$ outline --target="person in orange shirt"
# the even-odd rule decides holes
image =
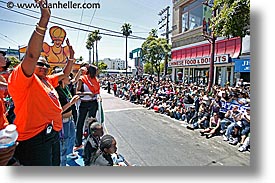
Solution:
[[[13,102],[8,93],[7,86],[7,84],[8,78],[11,72],[12,71],[8,69],[11,64],[11,61],[7,58],[5,58],[5,61],[0,64],[0,82],[5,83],[4,85],[0,85],[0,97],[2,100],[4,104],[5,110],[5,115],[9,123],[13,123],[15,117],[14,112],[14,107]],[[3,51],[0,51],[0,56],[4,56],[3,57],[7,54]],[[5,98],[7,99],[9,100],[5,100]]]
[[[4,166],[8,164],[9,161],[12,157],[14,153],[16,145],[13,145],[13,146],[6,148],[0,148],[0,166]],[[6,117],[5,112],[6,112],[4,104],[3,95],[1,95],[0,98],[0,130],[4,129],[9,123]],[[6,66],[7,62],[6,63],[5,52],[0,51],[0,66],[1,68]],[[7,83],[6,80],[1,77],[0,84],[1,91],[5,91],[7,87]],[[1,92],[2,94],[5,92]]]
[[[40,19],[32,35],[28,44],[28,48],[25,56],[23,60],[13,71],[9,77],[8,82],[8,90],[13,99],[15,106],[15,112],[16,118],[14,122],[17,128],[19,134],[18,139],[19,144],[16,148],[15,152],[15,156],[21,165],[28,166],[60,166],[60,145],[59,132],[62,128],[62,108],[58,99],[58,94],[54,88],[58,85],[58,82],[70,74],[74,59],[74,52],[67,39],[67,44],[70,49],[70,58],[67,58],[67,63],[62,73],[47,76],[48,70],[50,67],[45,58],[41,57],[40,56],[47,25],[50,17],[50,9],[44,7],[43,4],[48,2],[45,0],[35,0],[40,4],[41,15]]]
[[[100,83],[98,78],[97,77],[98,73],[98,69],[95,65],[90,65],[86,74],[86,75],[80,77],[80,79],[77,86],[76,93],[76,94],[80,95],[81,102],[79,108],[79,113],[77,122],[76,135],[76,139],[75,150],[76,150],[83,147],[82,142],[83,130],[84,122],[86,118],[86,116],[95,118],[98,109],[98,105],[97,98],[99,93],[100,95]]]
[[[8,85],[5,78],[0,75],[0,130],[4,128],[9,124],[8,119],[7,121],[6,114],[5,116],[6,111],[4,103],[4,93],[7,88]],[[7,61],[5,57],[4,58],[5,53],[0,52],[0,67],[5,67],[6,65],[6,61]]]

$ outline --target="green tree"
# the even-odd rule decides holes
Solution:
[[[105,63],[101,61],[101,62],[98,63],[98,68],[101,73],[103,71],[101,70],[106,70],[108,66],[107,67],[107,63],[106,65]]]
[[[124,23],[121,28],[121,30],[126,39],[126,78],[127,76],[128,64],[127,57],[128,59],[127,46],[127,39],[130,34],[132,34],[131,25],[128,23]]]
[[[149,36],[153,36],[152,37],[158,38],[157,33],[157,29],[151,29],[150,33],[149,31]]]
[[[19,64],[20,62],[21,61],[14,56],[10,56],[7,58],[11,61],[11,65],[8,67],[13,67]]]
[[[213,5],[212,10],[218,10],[217,15],[211,19],[211,26],[214,31],[214,34],[218,36],[231,37],[244,37],[244,36],[249,34],[250,30],[250,0],[215,0],[214,3],[214,7]]]
[[[97,48],[98,44],[98,41],[100,41],[102,37],[102,36],[99,35],[99,33],[100,35],[99,30],[94,30],[96,31],[92,31],[92,37],[95,41],[95,45],[96,59],[96,66],[98,66],[98,46]]]
[[[221,36],[229,38],[232,37],[243,37],[249,34],[250,30],[250,0],[215,0],[213,6],[207,3],[205,4],[212,8],[212,16],[210,26],[212,33],[210,37],[212,43],[211,50],[211,59],[210,63],[209,76],[208,91],[209,93],[213,85],[214,73],[214,57],[215,43],[216,37]]]
[[[152,71],[153,68],[151,64],[152,63],[146,62],[143,67],[144,69],[144,73],[149,74],[153,74]]]
[[[94,65],[94,45],[95,39],[94,41],[93,34],[91,33],[89,33],[88,36],[86,43],[86,47],[89,51],[89,64],[91,64],[91,49],[93,49],[93,62],[92,62]]]
[[[149,35],[146,40],[142,45],[142,54],[144,58],[143,58],[145,62],[150,63],[156,72],[158,76],[158,81],[160,81],[161,63],[165,57],[166,56],[168,56],[170,51],[171,51],[171,45],[168,44],[166,39],[164,38],[158,38],[152,35],[150,31]],[[151,74],[152,73],[154,72],[152,68]]]

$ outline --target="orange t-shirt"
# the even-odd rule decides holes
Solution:
[[[8,94],[7,89],[7,87],[0,87],[0,96],[1,98],[5,98]],[[1,79],[0,80],[0,81],[5,82],[7,82],[9,74],[10,73],[5,72],[7,73],[0,74]]]
[[[85,83],[93,94],[99,94],[100,92],[100,84],[98,78],[94,77],[96,78],[92,78],[86,75],[82,76],[80,78],[83,83]]]
[[[5,112],[6,111],[5,108],[2,98],[0,98],[0,130],[4,129],[9,123],[6,117]]]
[[[15,107],[15,113],[16,117],[14,123],[17,127],[18,132],[19,134],[18,141],[21,141],[29,139],[33,137],[39,133],[44,130],[49,123],[53,122],[53,129],[56,131],[60,131],[62,128],[62,108],[59,102],[58,95],[54,88],[58,85],[58,76],[51,75],[46,77],[47,82],[51,85],[51,89],[45,86],[41,80],[34,74],[30,77],[26,77],[22,70],[21,64],[15,68],[9,77],[8,82],[8,90],[13,99]]]

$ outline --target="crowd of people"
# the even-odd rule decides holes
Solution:
[[[81,148],[85,149],[83,156],[85,166],[97,165],[102,166],[129,166],[121,155],[117,154],[116,140],[112,135],[104,134],[102,124],[95,119],[99,107],[100,97],[100,81],[98,77],[98,67],[88,64],[83,64],[76,75],[72,75],[72,66],[75,61],[73,49],[68,39],[66,41],[68,52],[66,65],[63,69],[55,68],[50,76],[48,74],[50,66],[46,58],[40,56],[47,27],[51,14],[50,9],[41,5],[47,0],[35,0],[40,6],[41,16],[29,41],[27,52],[21,63],[10,72],[6,72],[9,65],[4,52],[0,52],[0,130],[4,129],[9,123],[15,123],[19,136],[15,145],[5,148],[0,148],[0,165],[45,166],[66,166],[68,157],[75,156],[74,152]],[[239,151],[245,151],[249,149],[250,143],[250,87],[238,82],[234,88],[228,84],[224,87],[214,85],[211,92],[205,91],[206,86],[193,83],[175,83],[168,79],[157,81],[152,76],[148,77],[109,77],[102,80],[102,84],[107,86],[109,94],[112,85],[114,95],[120,98],[143,106],[154,111],[182,121],[187,124],[189,130],[200,129],[200,133],[208,138],[222,134],[224,140],[233,145],[239,144]],[[12,109],[7,110],[5,103],[5,96],[11,96],[13,105],[9,105]],[[85,121],[89,123],[87,128],[88,134],[84,143],[83,139],[85,126]],[[63,44],[64,38],[60,40]],[[11,111],[11,115],[6,114]]]
[[[4,129],[10,124],[14,124],[18,133],[18,137],[12,146],[7,146],[10,144],[0,144],[0,165],[43,166],[66,166],[68,158],[74,156],[74,152],[80,148],[84,148],[84,160],[86,166],[92,165],[107,166],[121,165],[116,156],[116,141],[114,137],[107,134],[103,136],[103,130],[100,122],[95,121],[96,114],[98,110],[98,104],[101,100],[100,95],[100,83],[98,77],[98,68],[90,64],[83,64],[76,75],[71,73],[75,60],[74,55],[74,51],[68,39],[66,41],[68,52],[66,59],[66,64],[64,68],[54,67],[50,75],[50,65],[45,57],[41,56],[41,52],[51,12],[49,8],[42,5],[48,2],[45,0],[35,0],[40,6],[41,16],[29,41],[26,53],[20,64],[19,64],[9,72],[7,69],[10,63],[5,56],[5,52],[0,51],[0,126],[0,130]],[[88,138],[84,144],[84,124],[86,120],[88,124]],[[56,35],[55,41],[60,41],[60,47],[66,37]],[[3,143],[9,140],[9,136],[1,136]],[[12,102],[4,100],[10,98]],[[10,111],[14,115],[7,115]],[[14,106],[12,111],[9,107]]]
[[[217,85],[213,86],[210,92],[206,91],[207,87],[204,84],[172,82],[171,79],[163,79],[159,82],[153,77],[142,77],[128,78],[117,76],[109,76],[102,80],[102,85],[106,85],[107,82],[111,82],[114,95],[120,98],[145,107],[149,109],[180,121],[185,124],[186,128],[191,130],[198,129],[201,135],[206,137],[208,139],[216,136],[220,136],[230,144],[235,145],[239,144],[238,150],[242,152],[249,150],[250,146],[249,140],[250,132],[250,86],[244,84],[242,79],[231,87],[228,82],[224,87]]]

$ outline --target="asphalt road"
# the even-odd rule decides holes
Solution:
[[[244,152],[242,153],[237,150],[239,146],[233,146],[222,140],[222,137],[218,136],[208,139],[202,137],[198,131],[191,131],[185,128],[182,123],[164,115],[156,113],[152,110],[148,110],[140,105],[133,104],[128,101],[125,101],[113,96],[112,94],[108,94],[106,90],[102,90],[101,93],[103,100],[103,106],[105,114],[105,133],[109,133],[115,137],[117,141],[118,152],[122,154],[127,159],[129,163],[141,166],[250,166],[250,152]]]

